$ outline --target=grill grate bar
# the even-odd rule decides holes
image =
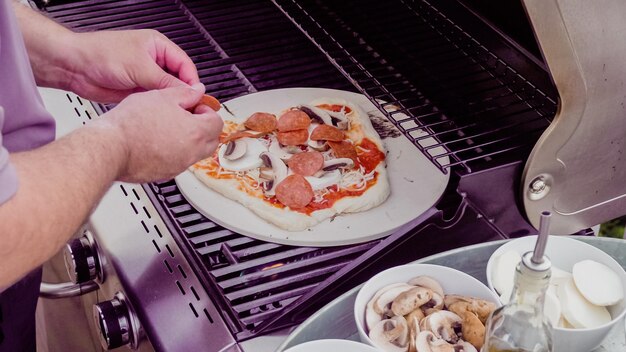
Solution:
[[[220,285],[225,289],[255,281],[260,280],[282,273],[310,266],[314,266],[320,262],[329,262],[364,252],[372,246],[367,245],[365,246],[357,245],[357,246],[346,248],[345,250],[333,251],[315,256],[291,262],[287,261],[283,262],[278,260],[276,264],[266,263],[263,265],[266,266],[258,271],[250,273],[246,273],[249,267],[244,270],[242,270],[239,276],[229,279],[220,282]]]
[[[225,295],[235,306],[239,300],[252,297],[252,300],[269,295],[276,291],[276,287],[287,287],[291,286],[298,287],[300,281],[308,282],[313,281],[319,282],[330,275],[343,267],[347,263],[343,262],[308,271],[306,274],[299,273],[291,277],[286,277],[277,279],[270,282],[258,284],[252,287],[240,289],[231,293],[226,293]]]
[[[176,5],[167,1],[155,1],[157,2],[141,3],[136,3],[130,4],[124,7],[105,7],[100,10],[78,13],[74,12],[70,14],[64,15],[56,13],[57,18],[61,18],[67,23],[72,23],[75,21],[80,21],[84,24],[96,23],[105,21],[109,21],[117,19],[126,18],[127,11],[132,11],[134,15],[138,17],[141,16],[174,11],[178,9]]]
[[[317,285],[315,284],[304,285],[295,289],[282,292],[276,293],[271,296],[266,297],[234,306],[235,311],[245,314],[255,315],[255,310],[264,310],[259,308],[264,306],[271,305],[275,308],[281,308],[304,294],[314,288]],[[249,319],[244,318],[244,323],[250,323]],[[255,320],[260,320],[256,314]]]

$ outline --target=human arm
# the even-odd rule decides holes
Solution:
[[[194,64],[185,52],[163,35],[153,30],[107,31],[75,33],[22,4],[14,3],[14,7],[23,36],[35,77],[38,85],[43,86],[70,90],[85,98],[101,102],[118,102],[133,92],[184,85],[192,85],[200,81]]]
[[[114,109],[93,123],[41,148],[26,152],[11,154],[11,161],[18,174],[19,188],[12,198],[0,206],[0,291],[49,259],[80,226],[91,212],[97,202],[114,180],[141,182],[168,179],[182,171],[192,163],[211,154],[216,146],[222,123],[218,115],[208,108],[197,108],[194,115],[187,111],[197,103],[204,91],[183,87],[135,94],[124,100]]]

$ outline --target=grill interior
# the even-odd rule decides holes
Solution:
[[[413,260],[425,255],[459,246],[500,238],[503,234],[481,215],[481,211],[455,189],[460,176],[524,159],[556,110],[555,99],[542,90],[475,37],[458,26],[439,9],[425,1],[341,1],[245,0],[239,1],[179,0],[89,0],[46,6],[48,15],[78,31],[150,28],[159,30],[183,48],[197,65],[201,79],[210,93],[223,101],[253,92],[277,88],[309,86],[359,91],[369,97],[405,135],[443,172],[453,172],[451,184],[436,213],[417,229],[392,235],[388,238],[358,245],[330,248],[292,247],[259,241],[237,234],[214,223],[197,212],[184,198],[173,180],[144,186],[175,238],[194,266],[196,273],[223,311],[223,317],[238,338],[245,339],[261,332],[301,321],[307,313],[370,275],[373,259],[387,257],[380,268]],[[442,0],[438,5],[456,13],[454,2]],[[423,144],[426,137],[435,137],[437,145]],[[389,105],[400,109],[394,112],[384,111]],[[320,294],[320,289],[331,286],[332,290]],[[442,161],[444,156],[450,156],[449,164]],[[444,152],[434,152],[442,145]]]
[[[519,158],[519,154],[527,154],[556,112],[556,102],[540,90],[427,1],[398,1],[384,2],[372,0],[357,1],[275,0],[282,10],[313,40],[362,93],[366,95],[384,111],[386,106],[401,107],[393,112],[386,112],[387,117],[427,156],[445,173],[452,166],[460,166],[470,173],[473,169],[494,166],[494,158],[498,163]],[[438,144],[425,143],[432,135],[438,140]],[[434,152],[439,145],[446,147],[444,152]]]

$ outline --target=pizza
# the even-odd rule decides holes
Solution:
[[[190,167],[195,176],[211,189],[239,203],[266,221],[288,231],[301,231],[340,214],[366,211],[383,203],[391,195],[385,160],[386,153],[383,143],[365,112],[352,103],[341,99],[323,98],[309,103],[286,108],[277,114],[266,112],[257,112],[242,120],[226,120],[220,139],[220,144],[212,157],[200,161]]]

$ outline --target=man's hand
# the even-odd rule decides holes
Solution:
[[[134,92],[197,84],[199,80],[195,65],[185,52],[159,32],[151,30],[133,30],[129,31],[107,31],[88,33],[76,33],[72,42],[78,53],[68,64],[71,75],[69,83],[69,89],[86,98],[101,102],[118,102]]]
[[[212,110],[204,105],[199,105],[193,113],[186,111],[196,106],[204,91],[202,84],[198,84],[193,87],[183,86],[134,94],[125,99],[115,108],[103,116],[99,123],[104,127],[113,127],[115,135],[119,136],[119,142],[126,152],[126,161],[116,179],[124,181],[139,183],[170,179],[178,174],[197,161],[208,157],[215,151],[223,125],[222,119]]]
[[[43,86],[71,90],[81,96],[94,101],[116,104],[131,93],[198,83],[199,79],[195,65],[185,52],[163,35],[153,30],[107,31],[76,34],[24,5],[14,3],[14,7],[21,28],[33,71],[38,85]]]
[[[167,179],[179,173],[194,162],[211,154],[216,147],[222,127],[222,120],[214,111],[204,105],[199,107],[192,113],[187,111],[199,101],[204,89],[200,85],[195,89],[185,86],[133,94],[100,118],[54,142],[32,151],[10,154],[11,161],[18,173],[20,185],[14,197],[0,206],[0,232],[3,244],[0,248],[0,288],[9,286],[54,255],[68,238],[83,223],[98,201],[114,180],[141,182]]]

